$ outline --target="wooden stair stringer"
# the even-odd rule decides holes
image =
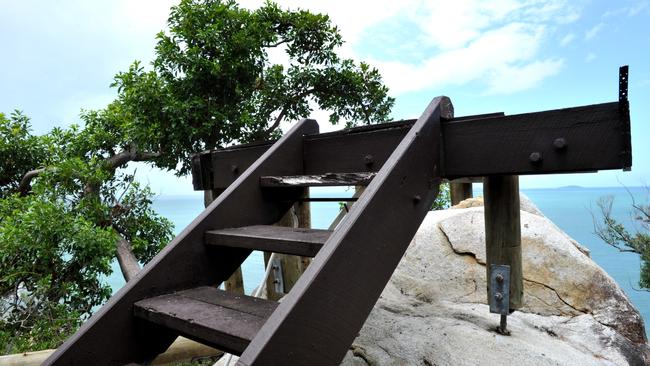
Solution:
[[[328,240],[290,292],[254,338],[239,360],[238,365],[253,366],[285,364],[325,366],[338,365],[361,328],[437,195],[440,181],[442,143],[439,119],[453,117],[453,108],[448,97],[439,97],[434,99],[394,151],[341,224]]]
[[[166,349],[176,337],[175,332],[133,317],[133,304],[140,300],[176,291],[204,285],[216,285],[226,280],[250,253],[250,249],[220,247],[216,248],[203,245],[204,233],[209,230],[248,225],[271,224],[279,220],[290,206],[292,202],[280,202],[269,199],[259,185],[259,176],[281,174],[292,175],[303,174],[303,135],[318,133],[318,124],[313,120],[302,120],[271,147],[169,244],[134,278],[121,289],[71,337],[45,361],[43,365],[109,365],[147,362]]]

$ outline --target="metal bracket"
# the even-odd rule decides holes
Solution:
[[[490,283],[489,304],[491,313],[497,313],[503,315],[509,315],[509,298],[510,276],[510,265],[496,265],[492,264],[490,268],[491,275],[489,279]]]
[[[271,261],[273,281],[275,293],[280,294],[285,294],[284,287],[283,277],[282,266],[280,258],[275,258]]]
[[[619,102],[628,102],[628,85],[629,69],[628,65],[624,65],[619,68]]]
[[[626,65],[619,68],[619,118],[621,123],[620,132],[624,143],[620,154],[625,166],[622,170],[626,171],[630,171],[632,162],[632,154],[630,140],[630,120],[628,87],[629,71],[629,67]]]

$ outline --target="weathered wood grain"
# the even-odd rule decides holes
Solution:
[[[483,192],[484,196],[484,208],[486,243],[486,267],[487,279],[491,278],[490,264],[510,265],[510,278],[509,305],[511,311],[518,309],[523,305],[523,285],[521,235],[519,186],[518,176],[490,176],[484,178]],[[488,279],[488,295],[490,282]]]
[[[225,246],[243,248],[295,255],[312,257],[316,255],[325,242],[331,234],[330,230],[307,229],[266,225],[258,225],[254,226],[242,227],[207,231],[205,235],[205,243],[210,245]]]
[[[338,365],[357,334],[437,195],[439,183],[440,135],[440,118],[449,116],[452,109],[449,98],[441,97],[434,100],[404,138],[345,218],[337,228],[291,291],[284,299],[239,359],[240,365]]]
[[[227,188],[186,228],[151,261],[141,271],[136,277],[122,288],[46,361],[43,365],[109,365],[147,362],[166,349],[177,336],[177,332],[133,317],[133,304],[139,300],[183,289],[209,285],[218,285],[228,278],[251,252],[247,249],[207,246],[202,244],[205,231],[229,227],[276,223],[291,205],[287,203],[275,201],[266,196],[259,184],[259,176],[276,174],[289,175],[303,174],[303,165],[301,157],[303,153],[302,135],[318,133],[318,126],[315,120],[303,120],[294,127],[254,163],[241,173],[236,183]],[[300,197],[300,192],[296,192],[295,198]]]
[[[472,184],[473,183],[469,183],[449,182],[450,192],[450,197],[452,206],[457,204],[466,199],[473,197]]]
[[[146,299],[134,303],[134,315],[147,321],[172,329],[189,338],[214,347],[239,354],[244,350],[264,323],[269,315],[275,310],[278,303],[242,295],[236,295],[210,287],[205,286],[193,289]]]
[[[616,102],[507,116],[498,113],[458,118],[442,121],[443,158],[441,175],[443,179],[505,174],[540,174],[574,172],[589,172],[607,169],[628,169],[631,165],[629,123],[629,111]],[[304,174],[317,175],[329,173],[377,172],[414,123],[408,120],[365,128],[304,136]],[[212,152],[213,186],[226,188],[238,175],[232,171],[241,171],[271,145],[258,144],[252,147],[244,147]],[[555,141],[559,139],[566,141],[564,147],[558,148]],[[542,158],[535,162],[530,159],[532,153],[536,153]]]
[[[364,186],[368,185],[376,174],[375,172],[355,172],[353,173],[328,173],[320,175],[306,175],[284,176],[262,176],[260,179],[260,185],[263,187],[300,187],[323,186]]]

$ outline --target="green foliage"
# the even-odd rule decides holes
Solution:
[[[71,211],[66,204],[56,199],[39,195],[20,196],[12,195],[0,201],[0,290],[2,295],[0,329],[22,340],[17,344],[4,344],[3,348],[21,351],[21,341],[29,350],[33,342],[37,344],[49,341],[56,326],[61,327],[61,337],[65,337],[70,331],[75,330],[79,321],[90,314],[92,307],[100,304],[110,296],[110,288],[99,281],[100,275],[110,274],[110,260],[114,256],[116,236],[111,230],[99,227],[82,215]],[[61,318],[77,320],[62,325]],[[48,327],[53,328],[48,332],[44,332]],[[26,343],[25,339],[32,340]]]
[[[431,210],[441,210],[449,208],[451,205],[450,188],[449,183],[442,183],[440,186],[438,195],[431,208]]]
[[[596,234],[605,242],[622,252],[632,252],[640,255],[641,261],[641,271],[639,285],[643,288],[650,291],[650,204],[638,204],[633,200],[633,216],[636,222],[640,225],[640,229],[633,233],[627,230],[624,225],[614,219],[611,215],[612,206],[614,201],[612,195],[599,199],[598,204],[602,215],[600,223],[596,223]]]
[[[36,168],[39,166],[33,166],[34,162],[45,162],[46,150],[44,146],[43,140],[36,136],[31,135],[29,119],[18,111],[14,111],[8,119],[5,114],[0,113],[0,155],[3,159],[0,159],[0,198],[17,188],[20,181],[24,174],[28,171]]]
[[[7,352],[18,352],[58,346],[68,336],[92,313],[92,309],[107,300],[112,290],[102,279],[111,274],[111,263],[115,257],[118,232],[132,242],[135,256],[142,262],[150,260],[171,237],[172,224],[151,210],[151,191],[141,188],[127,175],[115,175],[113,169],[108,169],[98,153],[101,147],[93,148],[87,137],[90,131],[76,127],[55,130],[43,136],[31,136],[29,120],[20,114],[14,114],[11,119],[0,118],[0,140],[5,148],[24,148],[25,154],[13,153],[5,155],[17,157],[9,162],[1,162],[0,168],[7,172],[14,170],[13,179],[4,184],[0,204],[0,350]],[[12,193],[25,172],[45,164],[47,168],[35,180],[29,194]]]
[[[311,102],[330,112],[330,122],[337,123],[344,118],[348,124],[381,122],[387,119],[393,102],[376,69],[338,57],[334,50],[342,44],[341,36],[326,15],[312,14],[306,11],[284,11],[271,2],[254,11],[240,8],[234,1],[212,1],[184,0],[171,10],[168,32],[159,32],[153,70],[147,71],[137,62],[114,78],[119,95],[118,99],[110,108],[123,117],[115,119],[128,136],[143,150],[161,152],[156,162],[161,168],[174,169],[181,164],[178,174],[187,174],[191,154],[200,150],[222,146],[236,142],[249,142],[278,136],[280,120],[292,121],[309,116],[312,109]],[[270,51],[287,59],[284,65],[270,62]],[[88,116],[89,120],[103,116]]]

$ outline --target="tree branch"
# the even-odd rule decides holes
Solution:
[[[28,172],[24,175],[17,189],[21,196],[24,196],[28,194],[31,189],[31,181],[36,177],[45,171],[45,168],[38,168],[40,169],[35,169]]]
[[[118,240],[116,244],[117,248],[117,259],[122,273],[124,278],[127,282],[136,276],[140,270],[140,265],[137,259],[133,253],[131,243],[127,240],[124,237],[116,228],[114,228],[118,234]]]
[[[273,131],[279,127],[280,123],[286,114],[286,109],[288,108],[284,107],[280,112],[276,118],[274,122],[269,128],[264,131],[264,136],[269,136]]]
[[[315,88],[311,88],[304,91],[303,92],[292,97],[289,102],[285,103],[279,114],[276,118],[274,122],[269,128],[264,131],[264,136],[269,136],[272,132],[278,128],[283,118],[285,117],[289,104],[297,101],[315,92],[316,90]]]
[[[114,170],[120,167],[125,165],[131,161],[147,161],[160,156],[160,153],[150,152],[138,152],[136,145],[130,145],[129,148],[124,150],[117,154],[113,155],[106,159],[106,163],[108,167]]]

